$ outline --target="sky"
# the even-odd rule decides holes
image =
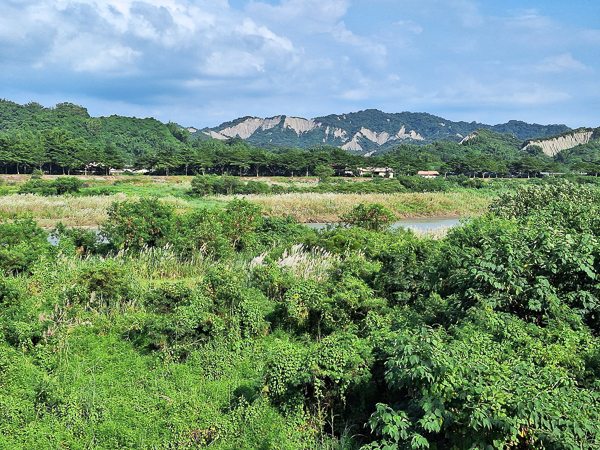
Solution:
[[[154,118],[200,128],[211,127],[242,116],[272,117],[278,114],[308,118],[374,108],[391,113],[407,111],[432,113],[449,120],[496,124],[515,119],[532,123],[600,127],[600,0],[277,0],[0,0],[0,97],[23,104],[33,101],[48,107],[66,101],[86,107],[92,116],[119,115]]]

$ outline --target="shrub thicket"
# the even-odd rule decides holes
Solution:
[[[57,226],[58,247],[49,246],[46,233],[28,218],[0,223],[0,448],[168,448],[395,449],[444,448],[595,449],[599,447],[600,314],[598,197],[594,191],[563,183],[550,183],[501,194],[488,213],[458,226],[441,239],[423,238],[406,229],[387,230],[388,213],[379,204],[359,205],[346,219],[346,225],[315,232],[289,219],[264,218],[258,206],[237,198],[222,208],[178,209],[153,197],[114,203],[100,235]]]

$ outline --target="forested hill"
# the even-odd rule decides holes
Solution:
[[[426,144],[440,140],[459,142],[476,129],[487,129],[514,136],[520,140],[545,137],[562,133],[571,129],[565,125],[541,125],[512,120],[504,124],[490,125],[474,122],[454,122],[431,114],[406,112],[390,114],[373,109],[339,115],[331,115],[309,119],[290,117],[282,115],[270,118],[245,117],[224,123],[214,128],[200,130],[196,133],[223,140],[234,137],[239,137],[254,145],[307,148],[317,145],[328,145],[363,154],[395,147],[403,143],[416,144]]]
[[[70,103],[61,103],[50,109],[34,102],[22,105],[6,100],[0,100],[0,134],[16,137],[27,144],[29,154],[36,151],[31,144],[38,139],[45,140],[72,141],[73,146],[84,141],[87,150],[93,153],[95,158],[108,147],[109,151],[115,150],[129,163],[133,163],[136,159],[155,152],[160,149],[172,151],[180,141],[176,138],[181,131],[179,127],[173,123],[165,124],[153,118],[140,118],[112,115],[108,117],[91,117],[86,108]]]

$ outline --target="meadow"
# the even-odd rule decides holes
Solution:
[[[33,216],[43,228],[51,228],[61,221],[65,226],[98,227],[106,218],[106,210],[112,202],[145,197],[156,197],[181,209],[203,207],[222,206],[234,198],[244,198],[261,206],[264,216],[283,218],[289,216],[300,223],[323,222],[337,222],[340,215],[348,212],[358,203],[367,202],[384,204],[397,218],[476,216],[484,212],[494,193],[469,189],[446,192],[412,193],[342,193],[296,192],[277,194],[246,194],[197,196],[191,190],[191,177],[79,177],[85,184],[81,192],[90,191],[85,195],[44,196],[29,194],[17,194],[19,187],[28,181],[29,176],[5,176],[4,191],[0,205],[0,218],[8,218],[15,214],[24,213]],[[317,184],[313,181],[301,179],[291,185],[295,189],[305,189]],[[262,181],[284,186],[291,186],[279,178],[270,179],[262,177]],[[62,177],[44,176],[44,181],[51,181]],[[94,195],[101,188],[101,195]]]

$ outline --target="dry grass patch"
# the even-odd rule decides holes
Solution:
[[[248,200],[262,205],[269,216],[282,217],[289,215],[298,221],[303,223],[318,222],[337,222],[339,216],[349,211],[358,204],[374,202],[382,204],[393,212],[398,219],[422,217],[440,217],[478,215],[482,213],[490,202],[490,198],[476,195],[471,192],[453,192],[451,193],[419,193],[397,194],[373,194],[299,193],[276,195],[251,195],[245,196]]]
[[[59,196],[45,197],[32,194],[14,194],[0,197],[0,218],[7,218],[15,214],[27,214],[33,217],[41,227],[48,228],[56,226],[57,222],[62,222],[65,226],[96,227],[106,219],[106,210],[114,201],[135,200],[136,198],[120,193],[115,195],[103,196],[76,197],[70,196]],[[187,209],[187,202],[173,197],[167,197],[160,200],[176,205],[177,209]]]

